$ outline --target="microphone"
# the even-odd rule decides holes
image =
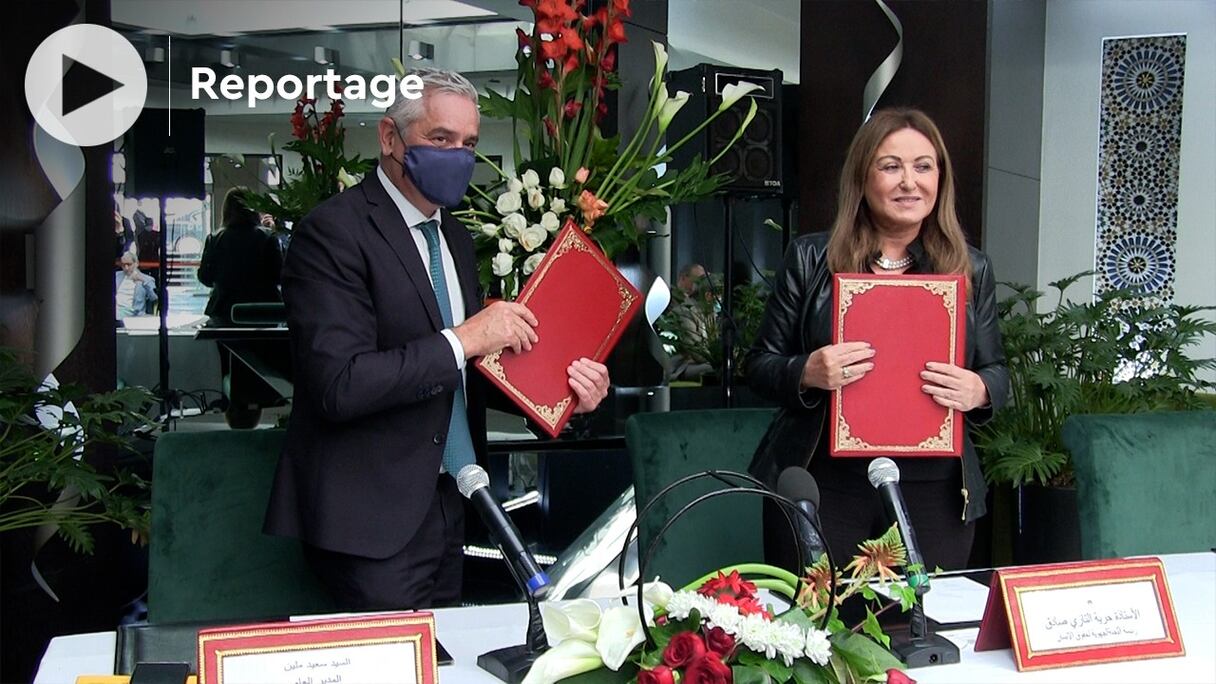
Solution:
[[[782,471],[777,482],[777,493],[793,501],[798,508],[806,512],[813,521],[818,524],[817,510],[820,502],[820,493],[813,476],[803,468],[796,466],[791,466]],[[799,559],[804,567],[814,564],[825,552],[825,543],[812,523],[803,515],[794,515],[799,539],[806,557]]]
[[[475,463],[462,467],[456,477],[458,488],[461,494],[472,502],[505,559],[513,575],[530,597],[542,598],[549,585],[549,579],[522,542],[519,532],[502,507],[490,494],[488,473]]]
[[[929,578],[915,536],[899,484],[900,472],[895,462],[888,458],[882,457],[872,461],[868,468],[868,479],[880,494],[888,517],[897,525],[906,550],[907,562],[905,570],[908,585],[914,589],[917,595],[922,595],[929,590]]]

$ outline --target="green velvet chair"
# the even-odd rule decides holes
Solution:
[[[1209,551],[1216,546],[1216,411],[1188,411],[1116,415],[1075,415],[1064,424],[1063,440],[1072,457],[1076,474],[1082,557],[1086,559],[1121,557],[1135,555]]]
[[[774,413],[772,409],[726,409],[634,414],[626,422],[626,442],[632,465],[636,499],[639,510],[664,487],[683,476],[710,469],[744,472]],[[715,569],[737,563],[763,561],[761,517],[762,500],[757,496],[729,495],[704,502],[680,519],[663,537],[646,572],[648,581],[658,575],[675,589]],[[680,486],[657,503],[639,524],[639,560],[666,521],[686,504],[701,494],[723,487],[708,479]]]
[[[306,564],[298,541],[265,535],[260,531],[274,471],[285,434],[282,430],[224,431],[165,434],[158,439],[154,454],[152,492],[152,523],[149,566],[149,623],[235,621],[333,611],[333,603]]]

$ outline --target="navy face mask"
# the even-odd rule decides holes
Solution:
[[[453,207],[459,204],[463,198],[471,179],[475,163],[475,156],[470,148],[441,148],[423,145],[408,146],[402,163],[403,173],[427,200],[437,205],[445,207]]]

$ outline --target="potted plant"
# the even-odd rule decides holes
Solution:
[[[1087,413],[1127,413],[1208,408],[1200,393],[1212,389],[1213,383],[1199,376],[1202,371],[1216,367],[1216,360],[1192,358],[1188,353],[1208,335],[1216,335],[1216,322],[1202,317],[1203,312],[1215,307],[1147,304],[1137,291],[1115,290],[1099,294],[1088,302],[1072,302],[1065,297],[1068,288],[1094,273],[1087,271],[1050,283],[1056,301],[1046,309],[1039,306],[1046,293],[1023,285],[1005,284],[1014,292],[999,303],[1003,344],[1011,382],[1012,402],[989,422],[974,429],[974,438],[989,481],[1015,488],[1021,529],[1015,532],[1015,562],[1039,562],[1080,557],[1075,491],[1071,462],[1061,438],[1062,425],[1069,415]],[[1034,541],[1048,541],[1047,548],[1034,548]]]
[[[122,468],[100,470],[92,465],[89,458],[94,447],[103,445],[130,450],[130,429],[150,424],[143,412],[152,399],[144,389],[128,388],[93,395],[76,386],[50,387],[36,379],[14,351],[0,347],[0,533],[52,524],[75,551],[92,553],[94,541],[88,527],[100,523],[113,523],[132,531],[133,537],[145,540],[149,527],[150,502],[147,481]]]
[[[758,333],[769,292],[767,282],[739,283],[733,289],[733,321],[727,322],[721,314],[722,278],[720,274],[710,274],[698,279],[691,294],[677,288],[672,291],[672,303],[656,322],[656,329],[667,353],[679,358],[683,368],[699,370],[702,377],[712,374],[720,378],[723,370],[723,350],[721,338],[724,326],[734,324],[734,366],[737,376],[742,374],[744,357]],[[686,378],[695,377],[695,373],[685,373]]]

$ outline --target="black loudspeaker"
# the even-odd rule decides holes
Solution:
[[[158,109],[146,108],[126,135],[123,149],[125,160],[125,178],[124,194],[129,197],[177,197],[201,199],[205,197],[204,178],[204,156],[205,142],[204,127],[205,113],[203,109]]]
[[[671,73],[669,77],[670,91],[684,90],[690,93],[690,100],[675,118],[667,132],[667,139],[670,144],[681,139],[699,123],[714,113],[720,105],[722,90],[729,84],[745,81],[761,86],[750,94],[757,102],[757,113],[741,139],[711,167],[711,172],[728,174],[733,179],[724,186],[726,192],[742,195],[778,195],[783,192],[782,89],[782,72],[701,64],[691,68]],[[721,115],[694,140],[686,144],[674,154],[673,165],[679,168],[685,166],[698,154],[704,161],[714,158],[733,138],[748,110],[747,101],[742,100]]]

